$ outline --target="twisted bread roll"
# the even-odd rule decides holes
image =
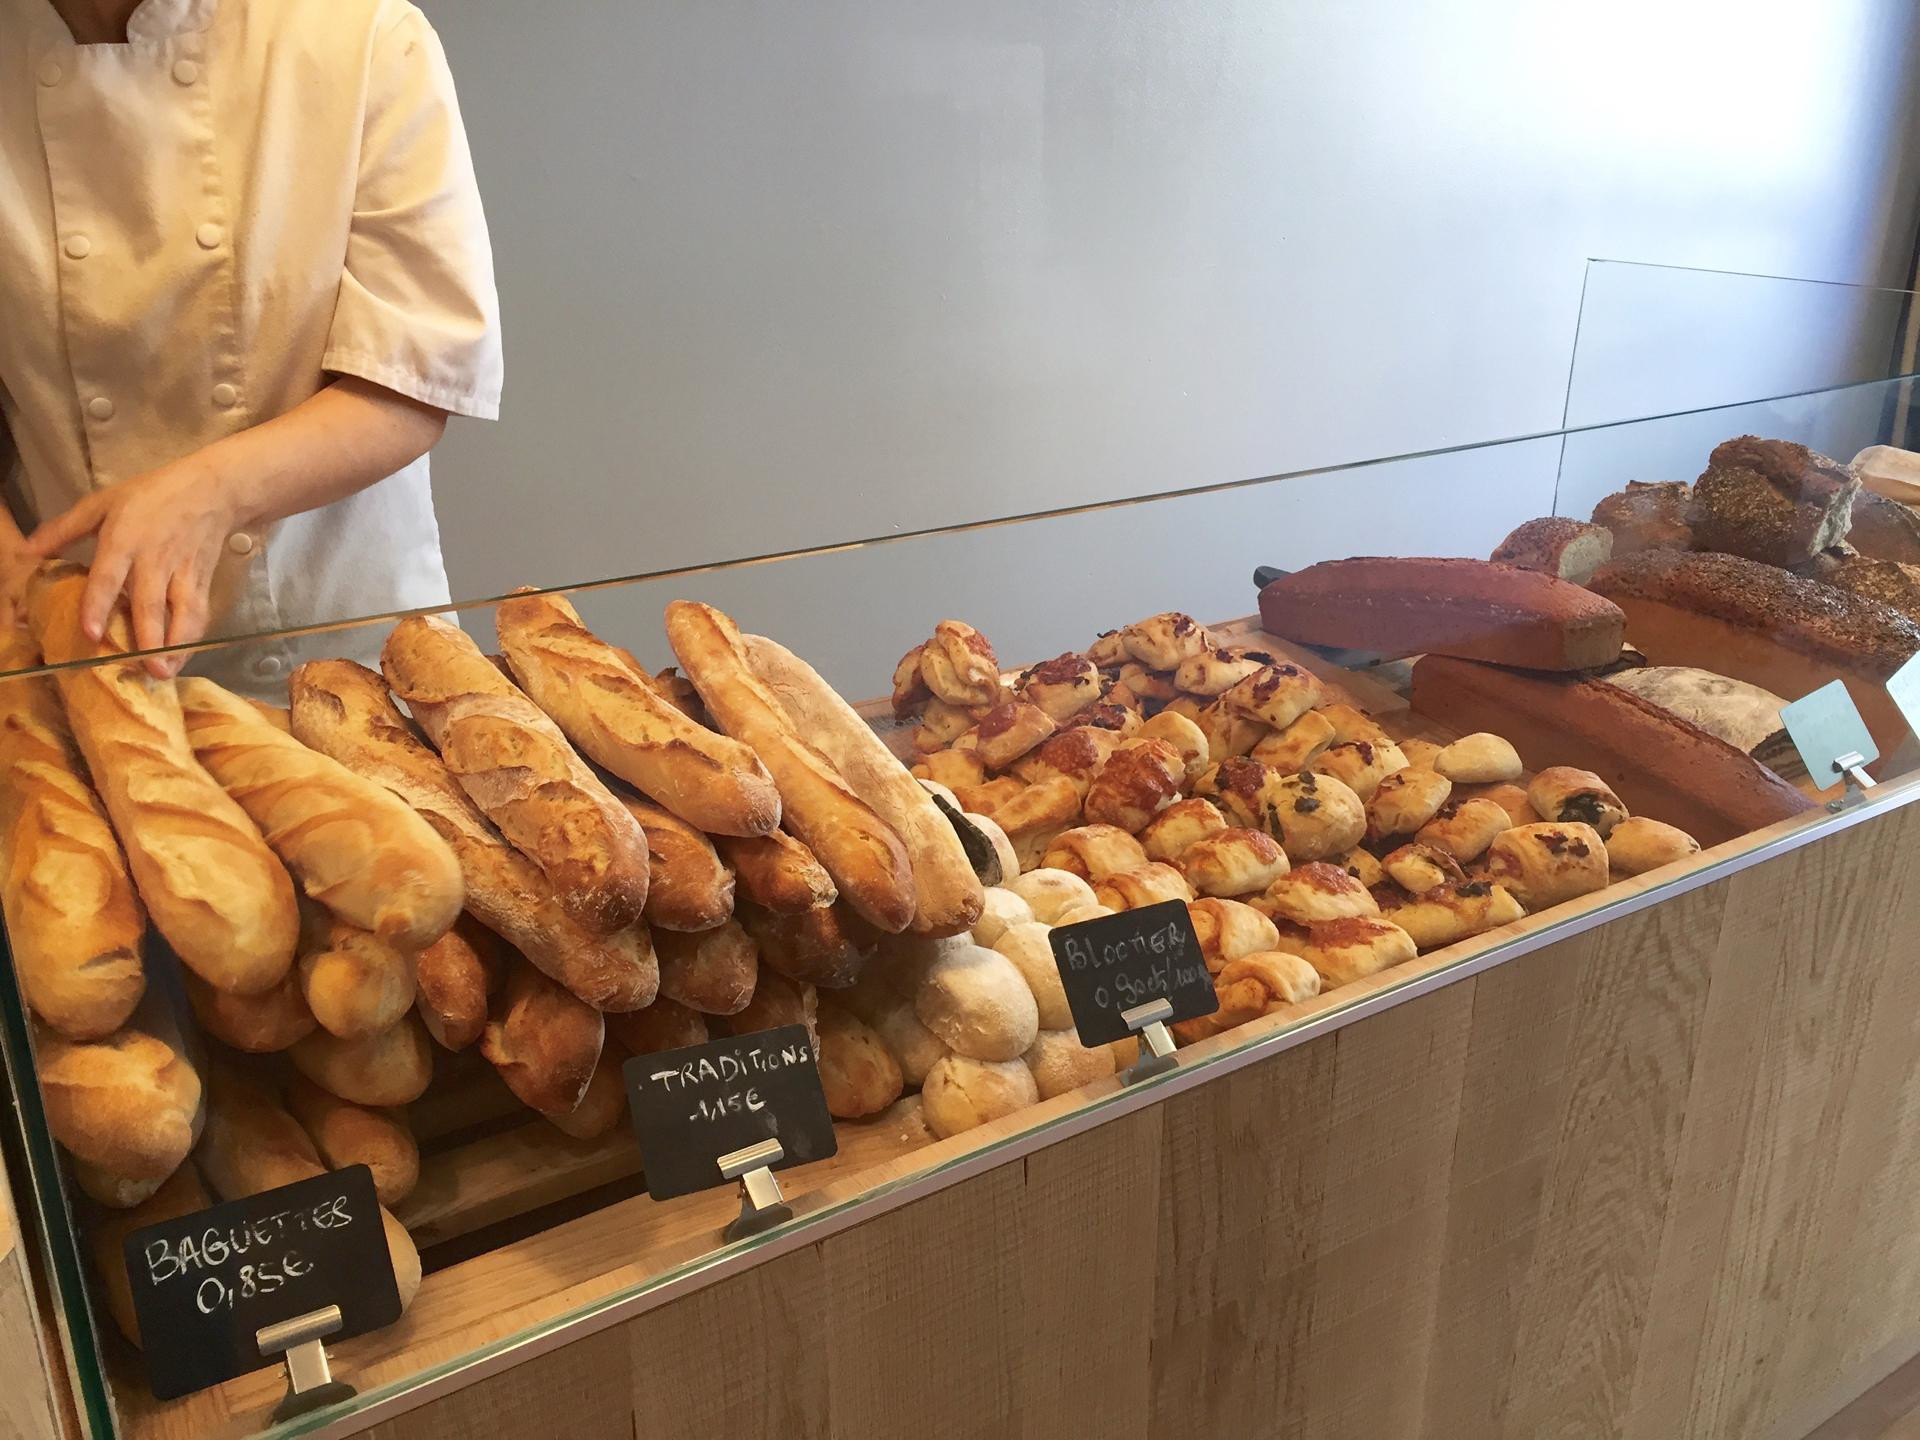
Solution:
[[[393,792],[420,813],[456,854],[464,880],[468,905],[475,918],[517,948],[528,960],[588,1003],[606,1010],[636,1009],[651,1003],[658,986],[657,966],[647,931],[638,926],[604,938],[586,933],[559,904],[544,873],[501,838],[449,772],[395,709],[379,676],[350,661],[318,661],[301,665],[291,679],[293,733],[302,741]]]
[[[530,1107],[550,1116],[567,1114],[580,1104],[600,1057],[605,1035],[603,1016],[529,965],[513,965],[479,1045],[481,1054],[494,1065],[515,1095]]]
[[[80,760],[51,681],[41,675],[0,680],[0,901],[23,997],[36,1015],[59,1032],[75,1040],[99,1039],[125,1024],[146,989],[141,953],[146,921],[119,843]],[[19,632],[0,644],[0,669],[18,669],[38,664],[38,654]]]
[[[305,894],[357,929],[413,950],[428,945],[447,931],[463,905],[464,889],[456,856],[422,818],[393,795],[271,724],[255,707],[205,678],[186,678],[178,686],[187,735],[197,758],[262,829],[268,844],[300,881]]]
[[[517,680],[585,755],[698,829],[717,834],[745,836],[766,834],[780,823],[780,797],[771,775],[749,747],[695,723],[659,693],[632,656],[592,635],[569,602],[558,595],[524,595],[500,604],[495,618],[501,646]]]
[[[667,607],[666,626],[670,644],[713,716],[728,732],[756,750],[779,786],[786,825],[809,847],[835,881],[842,897],[864,918],[884,932],[897,933],[914,922],[918,908],[912,862],[898,833],[837,773],[827,757],[801,737],[794,720],[749,663],[746,644],[731,619],[709,606],[678,600]],[[918,792],[918,784],[902,771],[903,782]]]
[[[397,624],[382,650],[382,669],[394,692],[404,700],[460,785],[516,848],[535,862],[547,876],[560,905],[576,923],[596,936],[613,934],[640,921],[648,887],[648,850],[641,827],[576,753],[561,730],[491,663],[460,628],[439,618],[416,616]]]
[[[251,820],[196,760],[189,746],[174,683],[152,679],[137,661],[122,662],[57,671],[54,677],[75,736],[126,853],[132,874],[154,924],[186,965],[218,988],[243,995],[271,990],[290,969],[299,931],[293,884]],[[29,601],[34,635],[49,663],[84,660],[132,649],[124,612],[116,611],[103,642],[89,641],[80,627],[78,609],[87,578],[82,570],[66,567],[37,576]]]

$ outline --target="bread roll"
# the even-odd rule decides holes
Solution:
[[[1296,867],[1274,880],[1263,895],[1251,902],[1255,908],[1272,918],[1303,926],[1334,919],[1377,916],[1380,909],[1366,882],[1336,864],[1313,862]]]
[[[1243,827],[1263,829],[1279,841],[1290,860],[1296,863],[1336,856],[1356,846],[1366,833],[1366,814],[1361,797],[1342,781],[1326,772],[1307,772],[1287,777],[1251,761],[1237,761],[1219,766],[1220,807],[1229,820]]]
[[[779,914],[800,914],[835,902],[839,895],[831,877],[802,843],[778,829],[766,836],[746,838],[714,837],[719,852],[735,873],[738,897]]]
[[[1438,758],[1445,747],[1433,741],[1417,738],[1404,738],[1397,742],[1411,769],[1435,771]]]
[[[655,932],[661,972],[661,996],[706,1014],[731,1016],[749,1004],[757,982],[759,958],[757,942],[737,920],[733,920],[701,933]],[[789,922],[768,915],[768,925],[777,928]]]
[[[202,1095],[201,1080],[179,1049],[143,1029],[126,1028],[97,1041],[71,1042],[49,1028],[41,1028],[34,1041],[34,1059],[49,1131],[74,1157],[114,1177],[158,1185],[179,1166],[193,1146]]]
[[[1264,723],[1231,707],[1223,696],[1201,709],[1193,718],[1207,740],[1210,763],[1216,765],[1228,758],[1244,756],[1276,733]]]
[[[1083,798],[1096,775],[1120,744],[1120,738],[1111,731],[1094,727],[1076,725],[1057,734],[1043,743],[1013,767],[1013,775],[1029,785],[1046,779],[1065,778]]]
[[[1228,829],[1227,820],[1209,799],[1195,797],[1177,801],[1158,814],[1141,833],[1139,838],[1146,859],[1174,863],[1188,847],[1197,841]]]
[[[305,894],[357,929],[411,950],[430,944],[449,929],[465,900],[458,859],[427,822],[392,794],[270,724],[252,705],[204,678],[184,678],[178,685],[187,735],[197,757],[262,830],[268,844],[299,880]]]
[[[921,721],[914,733],[913,740],[916,751],[923,755],[940,751],[952,745],[974,725],[974,714],[970,710],[954,706],[936,698],[928,702],[922,712]]]
[[[335,1097],[303,1077],[296,1077],[285,1093],[289,1110],[307,1132],[325,1166],[334,1171],[365,1163],[371,1170],[379,1202],[391,1209],[410,1195],[418,1181],[420,1159],[417,1145],[402,1110],[360,1107]]]
[[[1442,748],[1435,760],[1434,770],[1454,784],[1512,783],[1521,780],[1524,772],[1522,760],[1514,746],[1501,736],[1486,732],[1478,732],[1461,737]]]
[[[1211,764],[1207,735],[1194,720],[1169,710],[1164,710],[1145,721],[1138,733],[1139,738],[1160,740],[1172,746],[1183,760],[1186,779],[1191,782]]]
[[[50,1027],[75,1041],[103,1038],[127,1022],[145,991],[142,950],[146,919],[120,846],[80,759],[51,681],[42,675],[0,680],[0,895],[15,974],[27,1005]],[[39,657],[20,631],[0,643],[0,670],[37,665]]]
[[[1050,925],[1066,909],[1099,903],[1090,885],[1082,877],[1058,869],[1038,868],[1017,876],[1006,884],[1006,888],[1027,902],[1036,920]]]
[[[1181,661],[1175,672],[1174,683],[1178,689],[1188,695],[1209,698],[1218,697],[1265,667],[1279,662],[1272,654],[1240,647],[1210,648]]]
[[[663,997],[644,1010],[608,1014],[605,1018],[608,1037],[631,1055],[651,1054],[705,1043],[711,1036],[705,1016],[688,1007]]]
[[[464,914],[447,934],[416,956],[416,1008],[431,1037],[446,1050],[464,1051],[478,1040],[488,1019],[489,999],[504,979],[504,961],[499,952],[499,939],[473,918]]]
[[[595,637],[563,596],[530,594],[510,598],[499,606],[495,617],[501,645],[517,681],[585,755],[700,831],[737,836],[765,835],[780,823],[780,798],[771,775],[749,747],[696,724],[660,694],[630,654]]]
[[[319,1024],[336,1037],[352,1039],[384,1031],[398,1022],[413,1006],[417,992],[414,954],[314,907],[309,907],[297,969],[305,1006]]]
[[[666,809],[646,801],[624,796],[618,797],[643,828],[649,849],[650,871],[645,919],[657,931],[695,932],[709,930],[726,921],[732,912],[736,881],[707,836]]]
[[[1507,811],[1492,799],[1474,798],[1450,799],[1436,811],[1434,817],[1416,831],[1415,838],[1419,843],[1444,851],[1464,865],[1478,858],[1499,834],[1513,823]]]
[[[982,915],[971,931],[971,938],[975,943],[992,947],[1006,931],[1015,926],[1034,922],[1032,909],[1022,897],[1010,890],[1000,887],[989,887],[985,893],[985,903]]]
[[[741,906],[737,917],[757,947],[762,973],[769,968],[795,981],[837,989],[854,984],[871,951],[872,931],[864,929],[848,909],[837,903],[798,915],[776,915],[751,906]]]
[[[946,936],[964,934],[979,916],[983,889],[952,824],[867,723],[807,663],[762,635],[742,638],[746,663],[753,675],[775,699],[791,724],[815,746],[852,790],[905,846],[915,903],[910,928],[919,935]],[[988,768],[1013,749],[1013,735],[1023,727],[1035,737],[1053,727],[1040,711],[1017,708],[1006,730],[987,731],[997,712],[980,721],[980,738]],[[897,930],[855,904],[854,910],[882,930]]]
[[[896,665],[893,677],[891,703],[895,718],[904,719],[920,713],[933,696],[921,672],[921,659],[925,650],[924,641],[909,650]]]
[[[1608,855],[1602,837],[1590,826],[1575,822],[1518,826],[1501,833],[1488,849],[1485,865],[1488,878],[1504,885],[1530,913],[1606,887],[1609,878]]]
[[[515,1095],[532,1108],[548,1115],[564,1115],[578,1106],[598,1062],[605,1035],[603,1016],[529,965],[512,965],[479,1044],[480,1053],[497,1069]]]
[[[1697,854],[1700,848],[1697,841],[1676,827],[1644,817],[1630,817],[1620,821],[1605,838],[1611,874],[1615,878],[1640,874]]]
[[[1151,738],[1129,743],[1113,754],[1092,782],[1085,799],[1084,812],[1088,822],[1113,825],[1136,835],[1160,812],[1179,799],[1186,780],[1185,763],[1179,751],[1166,741]]]
[[[933,781],[954,790],[982,785],[987,779],[986,767],[977,751],[947,749],[927,755],[912,767],[910,772],[917,778]]]
[[[1217,1009],[1211,1014],[1171,1026],[1176,1037],[1183,1046],[1222,1033],[1317,995],[1322,987],[1319,975],[1304,959],[1285,951],[1262,951],[1227,962],[1215,978]]]
[[[933,696],[949,704],[964,707],[984,707],[996,703],[1000,692],[1000,666],[990,643],[984,635],[963,622],[949,619],[938,622],[931,639],[921,648],[919,665],[921,676]]]
[[[1410,936],[1390,921],[1378,918],[1358,917],[1316,923],[1308,927],[1306,936],[1289,935],[1286,943],[1320,974],[1324,988],[1330,989],[1359,980],[1416,957],[1417,947]]]
[[[1128,626],[1119,633],[1128,656],[1150,670],[1173,671],[1185,660],[1197,656],[1214,647],[1210,633],[1191,617],[1179,612],[1164,612]]]
[[[1103,687],[1099,669],[1086,657],[1069,652],[1030,668],[1019,675],[1014,688],[1026,701],[1042,709],[1057,725],[1099,700]]]
[[[1395,904],[1385,912],[1385,917],[1406,931],[1420,950],[1439,948],[1522,918],[1527,912],[1503,885],[1487,881],[1450,881],[1428,889],[1416,897]]]
[[[96,1218],[86,1232],[92,1263],[110,1313],[125,1339],[138,1347],[140,1339],[125,1263],[124,1242],[132,1234],[146,1227],[181,1218],[215,1203],[191,1163],[184,1163],[149,1197],[130,1208],[112,1210]]]
[[[623,1049],[611,1040],[604,1044],[579,1103],[570,1111],[559,1114],[547,1113],[544,1118],[567,1135],[582,1141],[598,1139],[618,1129],[628,1118],[627,1094],[622,1070],[627,1057]]]
[[[431,1044],[423,1026],[409,1013],[386,1030],[352,1039],[341,1039],[320,1028],[294,1044],[288,1052],[296,1069],[316,1084],[343,1099],[373,1107],[408,1105],[424,1092],[432,1076]]]
[[[1382,867],[1390,878],[1409,894],[1419,896],[1446,884],[1463,882],[1466,878],[1459,864],[1448,852],[1414,842],[1401,846],[1382,858]]]
[[[1322,711],[1308,710],[1284,730],[1268,734],[1251,747],[1250,757],[1285,773],[1296,773],[1309,769],[1317,758],[1339,739],[1334,725]]]
[[[753,998],[746,1007],[723,1021],[727,1033],[741,1035],[767,1031],[794,1024],[805,1025],[818,1050],[817,1028],[818,994],[813,985],[793,980],[774,971],[762,969]]]
[[[1367,803],[1369,840],[1380,840],[1416,832],[1437,814],[1451,794],[1452,782],[1435,771],[1410,767],[1384,776]]]
[[[1553,766],[1540,771],[1528,786],[1528,799],[1534,810],[1546,821],[1577,821],[1591,825],[1604,839],[1627,814],[1619,799],[1600,777],[1588,771],[1569,766]]]
[[[798,730],[795,721],[749,663],[747,644],[730,618],[708,606],[677,600],[667,608],[667,636],[687,673],[718,722],[733,736],[756,750],[780,787],[785,824],[809,847],[834,880],[842,898],[875,927],[890,934],[908,928],[919,912],[912,860],[900,836]],[[924,805],[932,804],[903,770],[899,779]],[[848,735],[836,727],[834,739],[846,744]]]
[[[1119,912],[1104,904],[1094,904],[1074,907],[1061,913],[1052,928],[1060,928],[1110,916]]]
[[[1233,827],[1193,843],[1182,854],[1176,866],[1198,895],[1226,898],[1240,897],[1263,891],[1289,868],[1288,858],[1279,845],[1263,831]]]
[[[1217,975],[1228,962],[1246,955],[1275,949],[1279,943],[1278,931],[1271,920],[1249,905],[1238,901],[1206,897],[1188,904],[1189,915],[1201,947],[1203,958],[1210,973]]]
[[[1013,1113],[1039,1101],[1039,1093],[1034,1077],[1023,1059],[983,1061],[951,1053],[931,1066],[921,1090],[926,1119],[937,1136],[948,1138]]]
[[[1380,784],[1389,776],[1407,768],[1409,763],[1394,742],[1355,741],[1336,744],[1327,748],[1314,760],[1312,773],[1333,778],[1347,786],[1364,804],[1372,799]]]
[[[1507,815],[1509,826],[1537,823],[1542,819],[1531,807],[1525,788],[1516,784],[1503,783],[1479,785],[1456,785],[1455,797],[1471,800],[1484,800],[1497,806]]]
[[[1026,984],[1034,1000],[1038,1022],[1041,1030],[1064,1030],[1073,1028],[1074,1022],[1061,975],[1051,947],[1049,927],[1037,921],[1011,926],[991,947],[1012,963]]]
[[[134,879],[153,923],[188,967],[222,990],[257,995],[272,989],[291,968],[299,929],[293,884],[251,820],[196,760],[188,743],[174,682],[153,679],[137,660],[59,670],[53,674],[75,737],[124,849]],[[132,649],[124,609],[116,609],[103,642],[87,640],[77,613],[86,573],[66,566],[38,576],[29,597],[34,636],[49,663],[86,660]]]
[[[818,1009],[819,1071],[830,1115],[840,1119],[854,1119],[876,1114],[893,1104],[902,1094],[904,1085],[900,1064],[888,1049],[879,1034],[845,1007],[823,998]]]
[[[236,1050],[248,1053],[282,1052],[315,1030],[317,1023],[305,1000],[301,978],[296,969],[268,992],[255,996],[241,996],[217,989],[190,972],[183,972],[182,979],[188,1002],[198,1023],[210,1035]]]
[[[1020,971],[1002,952],[970,945],[946,950],[928,967],[915,997],[916,1013],[927,1028],[956,1053],[978,1060],[1001,1061],[1018,1059],[1032,1043],[1039,1027],[1036,1001]]]
[[[986,816],[965,810],[964,817],[987,841],[993,850],[1000,872],[1002,883],[1019,875],[1022,868],[1017,852],[1005,830],[995,821]]]
[[[1318,681],[1311,673],[1292,663],[1280,663],[1265,668],[1239,682],[1222,697],[1226,706],[1277,731],[1283,731],[1322,701],[1323,693]]]
[[[436,617],[416,616],[399,622],[382,649],[382,669],[391,688],[404,700],[460,785],[516,848],[542,868],[562,909],[590,934],[611,935],[640,920],[648,886],[648,850],[642,828],[577,755],[559,728],[489,662],[459,627]]]
[[[1004,701],[987,710],[973,727],[955,741],[955,748],[975,752],[988,772],[997,772],[1006,769],[1055,733],[1055,723],[1045,711],[1025,700]]]
[[[1076,1033],[1070,1029],[1041,1030],[1022,1059],[1034,1079],[1038,1100],[1050,1099],[1115,1073],[1114,1051],[1104,1045],[1089,1049],[1081,1044]]]
[[[1092,824],[1065,830],[1055,836],[1041,860],[1041,868],[1062,870],[1092,882],[1122,871],[1131,870],[1147,863],[1147,856],[1140,841],[1127,831],[1110,824]]]
[[[1369,889],[1391,882],[1380,861],[1372,852],[1357,847],[1343,856],[1337,857],[1333,863]]]
[[[605,937],[588,934],[560,905],[545,874],[497,833],[446,768],[395,709],[379,676],[349,661],[320,661],[301,665],[291,678],[292,722],[297,738],[393,792],[419,812],[452,847],[460,863],[470,912],[539,968],[597,1009],[634,1009],[651,1003],[657,988],[657,967],[647,932],[638,927]]]

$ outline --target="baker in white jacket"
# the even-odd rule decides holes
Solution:
[[[448,601],[425,457],[451,415],[497,416],[503,367],[490,245],[452,80],[437,35],[407,0],[0,0],[0,459],[17,519],[0,514],[0,624],[10,624],[31,567],[55,553],[93,554],[82,621],[97,633],[124,591],[139,648],[178,645]],[[280,690],[302,646],[267,640],[198,657],[192,666],[253,694]],[[372,652],[378,635],[335,632],[320,649]],[[156,675],[179,670],[179,654],[148,659]]]

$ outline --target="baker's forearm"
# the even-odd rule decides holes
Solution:
[[[428,451],[444,433],[446,413],[355,377],[341,377],[286,413],[206,446],[195,458],[206,467],[230,498],[238,528],[259,526],[343,499],[390,475]]]

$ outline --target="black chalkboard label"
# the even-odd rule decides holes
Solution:
[[[340,1307],[344,1324],[326,1343],[390,1325],[400,1318],[401,1306],[371,1170],[359,1164],[134,1231],[124,1242],[124,1256],[152,1391],[158,1399],[173,1399],[244,1373],[281,1363],[279,1355],[261,1356],[256,1339],[259,1329],[332,1305]]]
[[[1185,903],[1175,900],[1053,929],[1049,937],[1079,1038],[1088,1047],[1119,1040],[1130,1033],[1121,1013],[1163,997],[1171,1002],[1174,1020],[1197,1018],[1217,1011],[1217,996]]]
[[[628,1059],[624,1069],[631,1118],[639,1142],[647,1191],[656,1201],[735,1182],[721,1177],[719,1158],[771,1138],[779,1140],[785,1157],[771,1168],[779,1169],[832,1156],[838,1148],[808,1031],[797,1024]]]

